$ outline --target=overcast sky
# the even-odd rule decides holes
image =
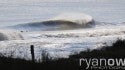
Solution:
[[[90,0],[0,0],[2,2],[75,2],[88,1],[92,1]]]
[[[98,1],[101,2],[102,1],[103,3],[104,0],[4,0],[0,0],[0,3],[25,3],[29,2],[27,3],[31,2],[29,3],[33,2],[37,3],[38,2],[83,2],[86,1],[84,2],[88,1],[92,1],[90,2],[94,1]],[[104,1],[109,1],[111,0],[106,0]]]

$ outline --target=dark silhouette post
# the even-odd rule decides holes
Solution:
[[[35,58],[34,51],[34,45],[31,45],[30,47],[31,51],[32,61],[35,62]]]

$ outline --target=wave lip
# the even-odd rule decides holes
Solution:
[[[49,20],[61,20],[68,21],[81,25],[85,25],[89,23],[94,21],[94,19],[90,16],[86,14],[82,13],[65,13],[61,14]]]

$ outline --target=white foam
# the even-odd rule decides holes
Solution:
[[[6,40],[21,40],[22,39],[22,35],[18,32],[10,30],[0,30],[0,39],[1,41]]]
[[[63,20],[72,22],[80,24],[86,24],[90,22],[93,22],[93,18],[90,16],[86,14],[82,13],[73,13],[69,12],[71,13],[63,13],[49,20]]]
[[[30,49],[30,45],[34,45],[35,47],[35,58],[36,60],[40,60],[42,56],[41,55],[43,50],[46,50],[50,57],[55,58],[67,58],[68,56],[77,52],[83,51],[89,48],[90,49],[96,49],[101,47],[105,45],[105,44],[110,46],[113,43],[119,38],[121,39],[125,39],[125,27],[121,27],[117,26],[118,27],[113,27],[108,29],[104,27],[104,29],[102,28],[98,29],[100,28],[85,29],[77,30],[54,31],[50,31],[32,32],[26,32],[22,33],[23,36],[25,40],[20,40],[2,41],[0,43],[0,52],[6,56],[11,56],[13,53],[13,57],[16,58],[24,58],[28,60],[32,59],[31,58]]]

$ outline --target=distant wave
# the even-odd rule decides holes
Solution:
[[[79,28],[84,28],[93,27],[94,25],[94,19],[90,16],[85,14],[77,13],[64,13],[60,15],[48,20],[41,22],[36,22],[32,23],[22,24],[11,27],[12,28],[20,30],[30,31],[43,30],[65,30]]]
[[[0,41],[9,40],[16,40],[20,39],[18,40],[23,39],[22,35],[19,33],[13,31],[7,30],[0,30]]]

